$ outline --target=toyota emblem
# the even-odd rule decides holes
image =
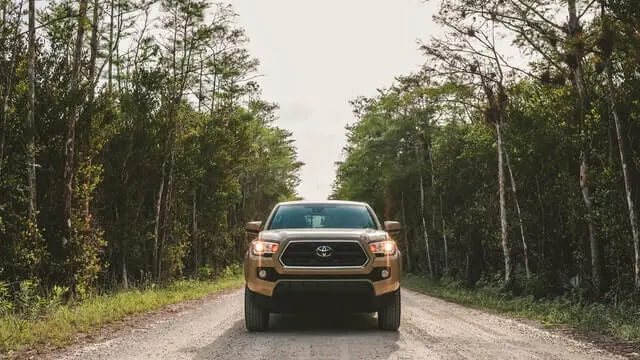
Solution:
[[[331,256],[332,254],[333,249],[330,247],[326,245],[321,245],[323,246],[318,246],[315,251],[317,256],[321,258],[327,258]]]

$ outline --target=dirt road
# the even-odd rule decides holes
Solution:
[[[403,317],[400,332],[394,333],[377,331],[375,318],[367,315],[355,315],[347,317],[312,317],[272,315],[272,330],[267,333],[246,333],[243,321],[243,296],[241,291],[232,292],[140,328],[129,330],[113,339],[105,342],[71,348],[62,359],[192,359],[196,360],[305,359],[435,359],[449,360],[466,359],[567,359],[584,360],[593,359],[606,360],[619,358],[566,338],[551,334],[534,327],[418,294],[403,289]]]

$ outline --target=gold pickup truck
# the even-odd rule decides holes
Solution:
[[[247,223],[246,230],[250,237],[250,242],[244,258],[245,296],[245,324],[248,331],[267,331],[270,313],[291,313],[324,311],[378,313],[378,327],[383,330],[397,330],[400,324],[401,308],[400,283],[402,272],[401,254],[393,237],[400,231],[400,223],[388,220],[382,225],[372,209],[367,203],[331,200],[327,201],[291,201],[277,204],[265,222],[255,221]]]

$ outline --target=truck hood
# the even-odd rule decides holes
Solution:
[[[382,230],[368,229],[290,229],[268,230],[262,231],[260,235],[263,240],[282,242],[289,240],[359,240],[364,242],[385,240],[387,236],[386,232]]]

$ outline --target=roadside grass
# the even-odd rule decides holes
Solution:
[[[604,335],[617,340],[629,341],[640,345],[640,306],[629,302],[620,304],[616,307],[599,303],[580,302],[565,296],[552,299],[536,299],[532,296],[524,297],[516,297],[501,293],[497,289],[489,288],[482,288],[474,290],[468,290],[454,284],[449,284],[415,275],[404,275],[403,280],[403,286],[412,290],[473,308],[487,310],[537,321],[547,327],[567,327],[587,333]]]
[[[194,300],[219,291],[241,286],[244,281],[242,275],[234,274],[219,279],[206,281],[196,280],[182,280],[174,282],[165,287],[158,287],[145,290],[132,289],[95,297],[73,304],[57,306],[46,314],[35,319],[25,319],[16,314],[0,316],[0,358],[7,353],[29,349],[39,350],[70,345],[78,333],[90,333],[97,330],[103,325],[120,320],[129,315],[146,312],[159,309],[165,306],[189,300]]]

